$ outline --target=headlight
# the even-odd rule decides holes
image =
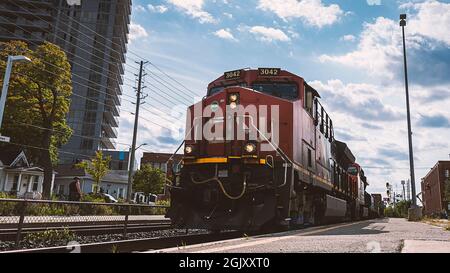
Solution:
[[[230,102],[236,102],[238,98],[238,95],[236,94],[230,94],[229,98]]]
[[[247,153],[252,153],[256,151],[256,145],[252,143],[247,143],[244,148]]]
[[[185,149],[185,153],[187,154],[191,154],[193,151],[193,147],[191,146],[186,146]]]
[[[231,102],[229,106],[230,106],[231,109],[235,109],[237,106],[236,102]]]

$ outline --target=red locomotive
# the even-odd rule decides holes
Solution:
[[[170,185],[171,207],[167,215],[177,227],[192,228],[252,230],[267,227],[311,224],[315,225],[327,222],[357,219],[365,217],[365,209],[369,207],[364,198],[367,181],[360,166],[355,163],[355,158],[345,143],[335,140],[332,120],[319,102],[320,94],[299,76],[277,68],[260,68],[255,70],[245,69],[228,72],[208,85],[207,95],[199,102],[189,107],[187,115],[186,133],[183,162]]]

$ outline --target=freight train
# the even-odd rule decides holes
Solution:
[[[333,222],[369,218],[370,196],[366,191],[368,184],[364,171],[347,145],[335,139],[333,121],[320,102],[320,94],[301,77],[279,68],[260,68],[229,71],[209,84],[206,97],[188,108],[186,123],[186,135],[184,143],[184,156],[177,171],[172,174],[168,186],[171,198],[171,206],[167,213],[174,226],[181,228],[201,228],[218,231],[227,229],[240,230],[256,230],[275,227],[289,227],[301,225],[317,225]]]

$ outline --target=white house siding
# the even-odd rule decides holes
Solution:
[[[123,193],[122,198],[126,197],[127,184],[123,182],[111,182],[105,181],[100,183],[100,187],[103,188],[103,192],[111,195],[117,198],[120,198],[119,194],[121,190]],[[69,184],[73,181],[73,177],[58,177],[55,179],[54,194],[62,194],[68,196],[69,194]],[[93,187],[95,183],[92,179],[80,177],[81,190],[85,194],[93,192]],[[59,190],[62,189],[62,192]]]

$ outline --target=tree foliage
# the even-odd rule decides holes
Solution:
[[[152,165],[146,164],[141,167],[141,169],[136,172],[133,177],[133,188],[135,192],[143,192],[146,194],[152,193],[153,194],[159,194],[163,192],[165,177],[165,175],[160,169],[152,168]]]
[[[72,93],[71,70],[65,53],[56,45],[46,42],[32,50],[26,43],[19,41],[12,41],[5,43],[0,43],[0,74],[4,74],[8,55],[24,55],[30,58],[32,62],[15,62],[13,65],[1,134],[10,137],[12,145],[3,145],[2,150],[15,149],[19,147],[26,151],[32,162],[36,162],[44,168],[44,181],[43,185],[45,198],[50,198],[51,183],[53,171],[53,167],[57,162],[59,147],[67,142],[73,132],[66,122],[66,116],[69,110],[70,102],[70,97]],[[3,77],[0,77],[0,84],[3,84]]]
[[[100,187],[101,181],[104,176],[109,172],[109,162],[111,161],[111,157],[109,156],[105,158],[104,159],[102,151],[97,151],[95,156],[92,160],[88,161],[83,161],[75,165],[77,168],[84,169],[88,174],[92,176],[95,183],[94,192],[96,194],[97,194]]]
[[[397,202],[395,206],[393,206],[385,208],[384,213],[385,216],[388,217],[407,218],[408,216],[408,210],[411,206],[412,202],[409,200],[406,201],[404,200]]]

